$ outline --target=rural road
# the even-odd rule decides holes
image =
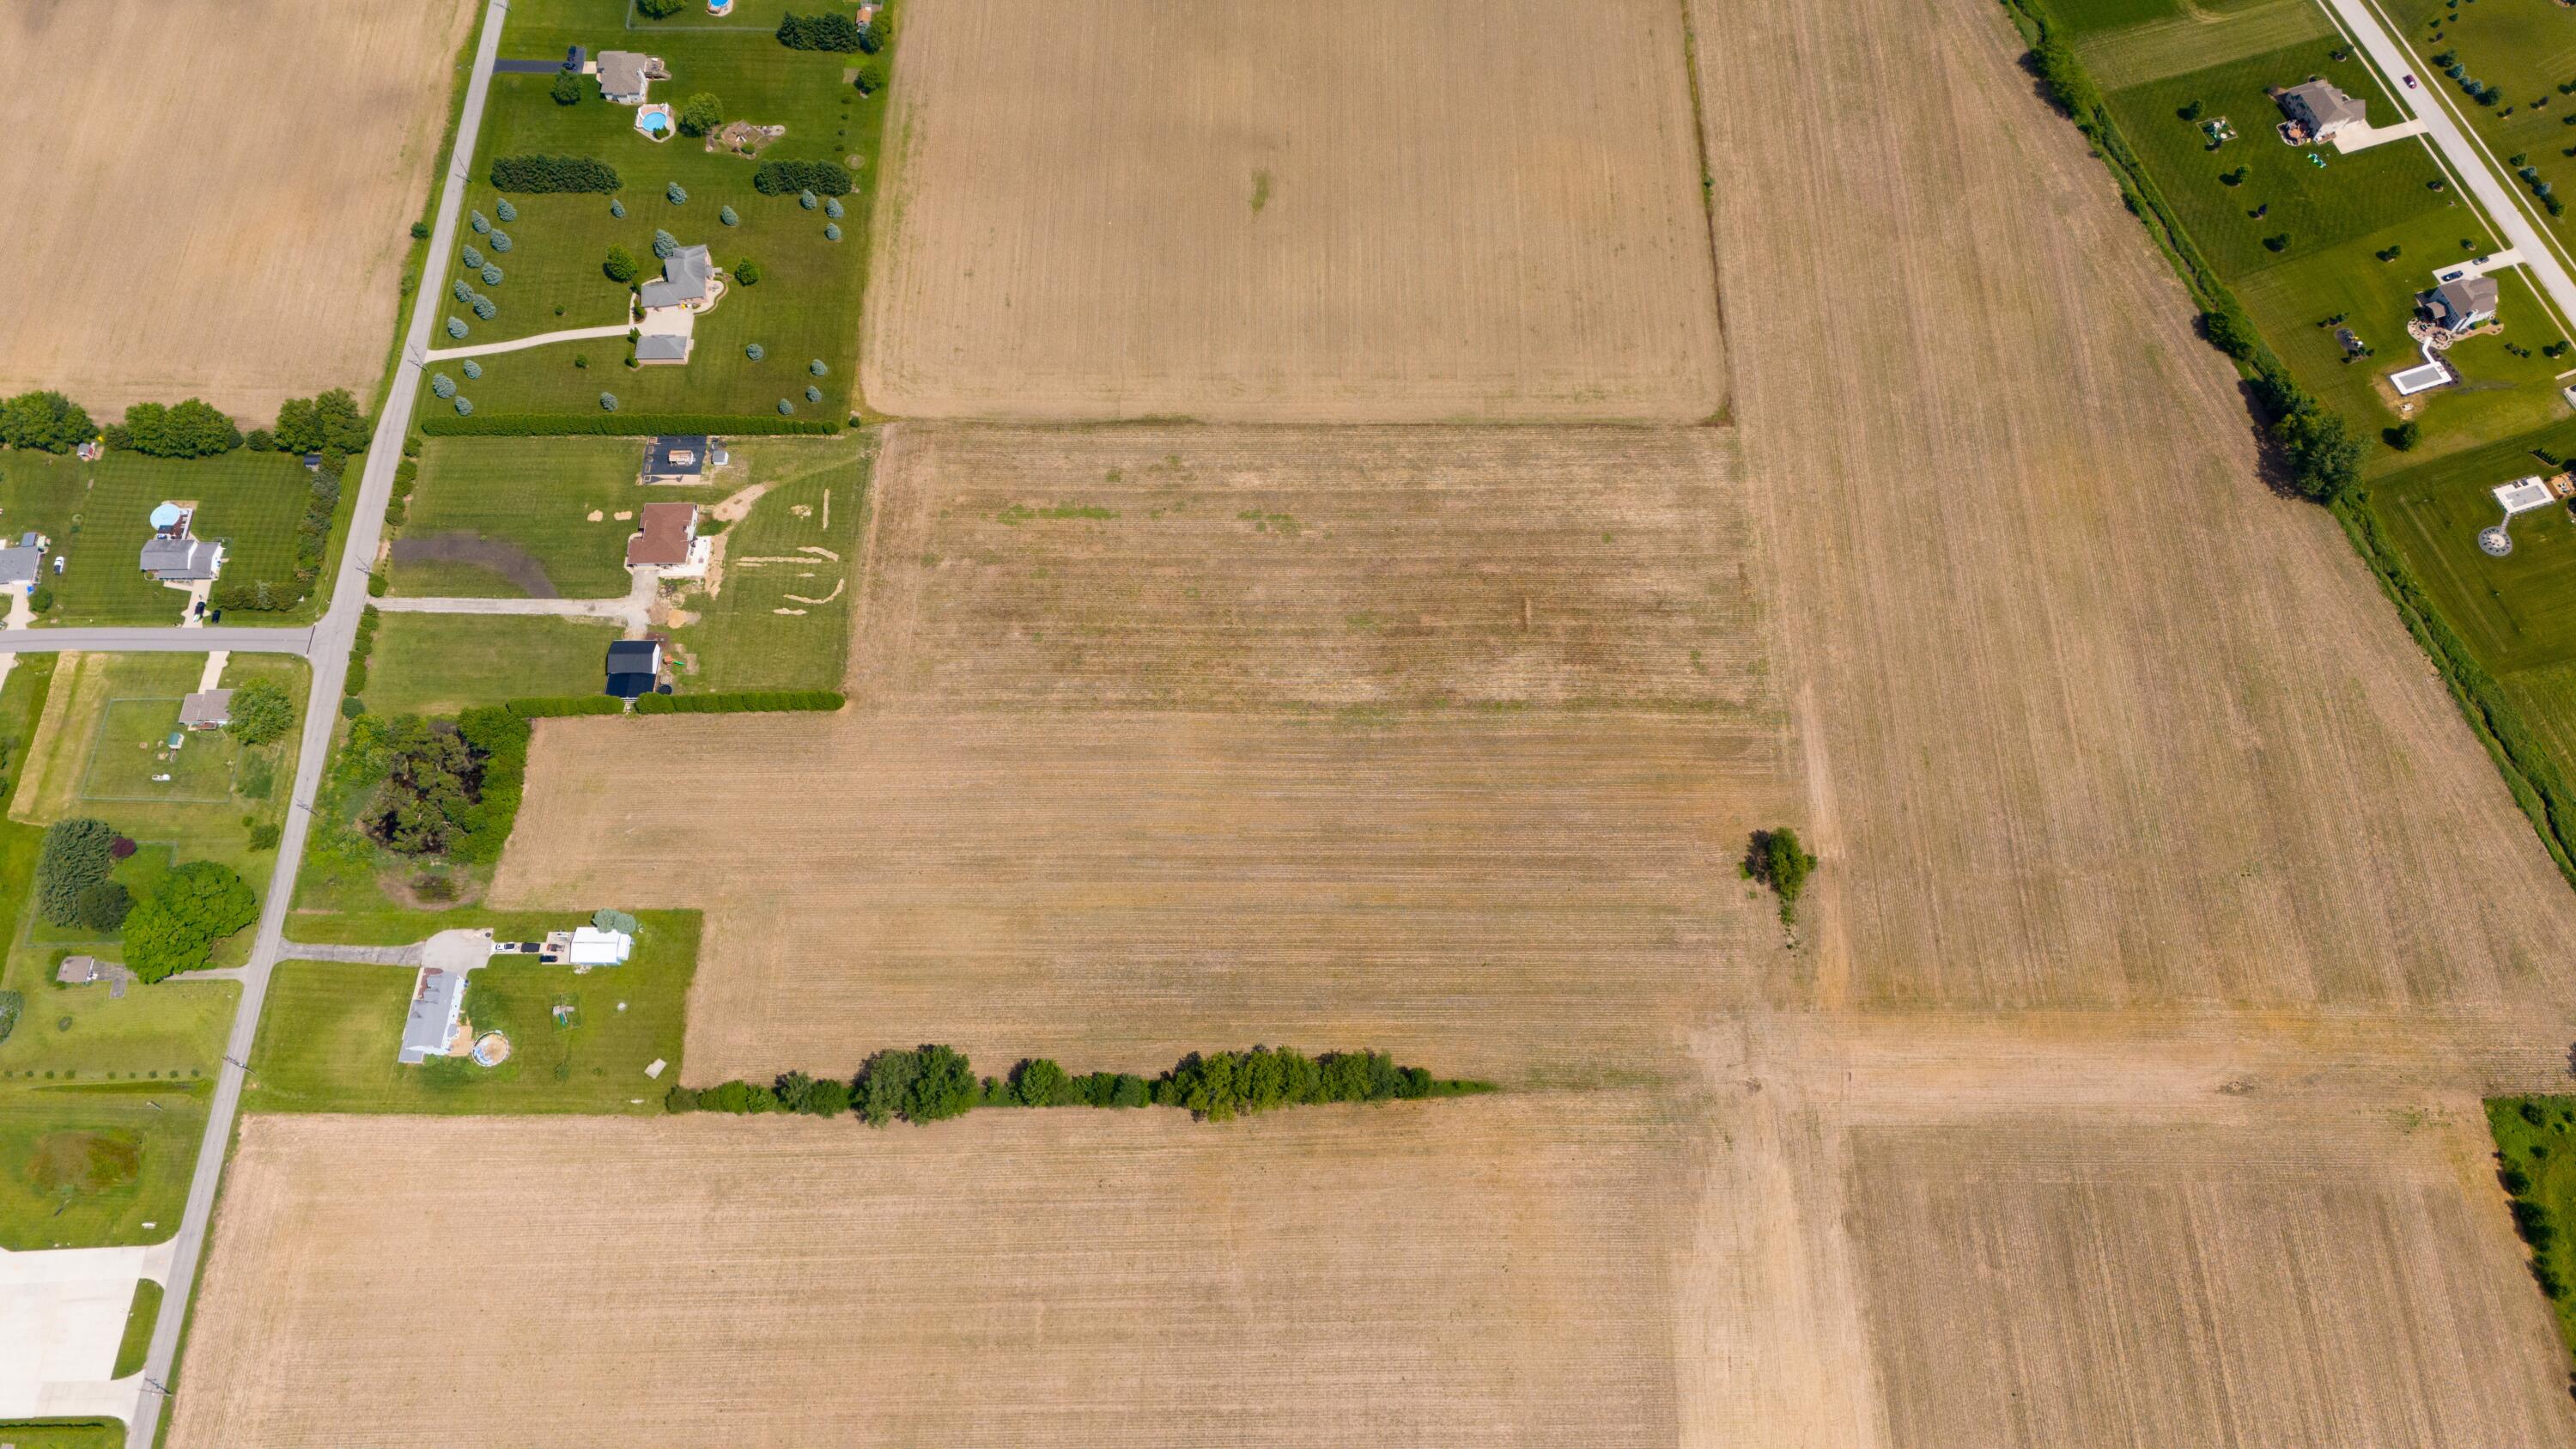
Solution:
[[[2565,319],[2576,319],[2576,284],[2557,250],[2524,210],[2523,200],[2496,159],[2465,128],[2452,112],[2452,99],[2443,90],[2444,78],[2389,32],[2369,0],[2322,0],[2344,31],[2388,77],[2390,92],[2425,125],[2427,139],[2437,148],[2499,230],[2508,246],[2521,251],[2527,270]],[[2411,74],[2420,88],[2408,91],[2401,79]]]
[[[285,943],[284,926],[327,757],[357,627],[368,601],[368,567],[374,560],[432,334],[443,308],[444,290],[424,286],[417,295],[408,335],[369,448],[329,610],[310,631],[217,628],[190,630],[66,630],[0,634],[0,648],[217,649],[300,652],[311,662],[311,685],[295,779],[273,871],[212,1099],[179,1230],[171,1244],[168,1288],[150,1342],[134,1413],[127,1418],[128,1449],[152,1449],[158,1431],[164,1389],[172,1373],[221,1179],[266,989]],[[508,6],[507,0],[489,0],[472,66],[421,275],[444,276],[452,264],[458,220]]]
[[[183,630],[167,626],[0,630],[0,654],[90,651],[107,652],[201,652],[220,651],[282,653],[311,656],[325,624],[309,628],[285,628],[221,626]]]

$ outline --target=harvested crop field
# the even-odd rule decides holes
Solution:
[[[63,390],[106,419],[134,401],[197,397],[263,425],[283,398],[344,386],[366,398],[387,359],[410,220],[421,213],[433,157],[448,120],[455,57],[478,6],[455,0],[371,7],[330,0],[268,0],[248,5],[109,0],[100,4],[21,3],[0,8],[0,131],[19,140],[0,151],[0,196],[57,200],[0,209],[0,247],[18,278],[42,278],[0,309],[0,394],[41,387]]]
[[[908,17],[888,133],[889,187],[863,328],[863,391],[873,408],[906,416],[1054,419],[1171,416],[1230,421],[1698,420],[1720,410],[1725,368],[1678,9],[1650,0],[1588,6],[1579,24],[1538,0],[1173,7],[1136,0],[1091,7],[1077,25],[1035,0],[960,0]]]
[[[1169,427],[1069,431],[896,424],[881,460],[869,586],[850,687],[865,708],[1398,708],[1554,706],[1701,711],[1735,722],[1775,716],[1764,654],[1759,545],[1727,432],[1710,429],[1261,429]]]
[[[852,709],[836,717],[549,721],[539,726],[519,828],[494,885],[495,903],[686,902],[708,910],[706,958],[692,997],[689,1079],[849,1069],[874,1046],[944,1039],[994,1062],[1046,1051],[1087,1067],[1160,1068],[1182,1052],[1241,1038],[1398,1049],[1447,1074],[1577,1073],[1716,1004],[1753,999],[1787,963],[1772,910],[1737,875],[1746,839],[1790,807],[1786,745],[1752,600],[1760,556],[1722,438],[1706,431],[1301,432],[1194,428],[1032,431],[897,426],[882,469]],[[693,811],[739,846],[717,853],[625,785],[635,771],[693,782]]]
[[[1810,817],[1826,858],[1813,917],[1826,1000],[1989,1006],[2174,1002],[2400,1004],[2487,1011],[2564,997],[2576,904],[2460,716],[2329,514],[2267,494],[2232,370],[2191,332],[2191,306],[2077,132],[2036,97],[2003,10],[1984,0],[1785,7],[1699,0],[1703,95],[1755,95],[1796,74],[1799,103],[1710,107],[1722,284],[1729,296],[1801,297],[1801,327],[1738,330],[1736,413],[1781,580],[1782,673],[1806,762]],[[1836,400],[1861,400],[1867,411],[1828,419]]]
[[[1849,1209],[1891,1442],[1914,1449],[2251,1444],[2370,1446],[2561,1443],[2574,1431],[2562,1354],[2474,1148],[2445,1161],[2450,1128],[2425,1129],[2408,1150],[2391,1132],[2221,1129],[2090,1117],[2088,1121],[1853,1131]],[[1981,1372],[1960,1373],[1961,1346],[1979,1345]]]
[[[1073,1068],[1160,1069],[1184,1051],[1258,1040],[1387,1048],[1443,1074],[1506,1076],[1596,1071],[1605,1053],[1638,1070],[1698,1007],[1748,999],[1782,950],[1771,908],[1735,876],[1746,838],[1787,805],[1768,742],[1697,718],[1525,715],[1361,723],[1181,714],[1042,717],[847,714],[827,721],[795,716],[548,721],[539,725],[522,815],[491,895],[509,908],[596,900],[704,907],[708,932],[690,1003],[687,1079],[767,1078],[788,1067],[847,1073],[874,1047],[948,1040],[997,1071],[1024,1054],[1055,1054]],[[673,829],[666,801],[627,787],[637,774],[690,781],[692,829]]]
[[[527,1444],[1104,1444],[1315,1443],[1669,1444],[1675,1437],[1671,1256],[1695,1186],[1649,1102],[1618,1093],[1308,1109],[1216,1129],[1174,1112],[981,1113],[931,1131],[780,1118],[667,1120],[254,1118],[244,1128],[198,1309],[173,1445],[339,1446],[362,1421],[374,1445],[447,1445],[465,1414]]]

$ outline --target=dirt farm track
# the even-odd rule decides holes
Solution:
[[[2040,101],[1993,0],[1623,0],[1574,16],[1530,6],[1108,5],[1118,24],[1049,29],[1024,0],[913,0],[895,104],[902,147],[863,342],[870,405],[889,410],[858,567],[847,708],[835,715],[543,720],[492,906],[703,908],[685,1078],[851,1070],[871,1049],[945,1040],[996,1072],[1024,1054],[1141,1072],[1218,1045],[1374,1046],[1501,1093],[1196,1125],[1172,1112],[982,1112],[924,1129],[762,1118],[252,1118],[243,1132],[182,1374],[173,1445],[443,1444],[468,1415],[525,1443],[1685,1446],[1690,1449],[2372,1449],[2576,1443],[2567,1359],[2495,1186],[2480,1095],[2569,1087],[2576,901],[2329,515],[2265,492],[2235,381],[2082,138]],[[1791,821],[1825,856],[1793,933],[1736,872],[1749,831]],[[1315,89],[1304,26],[1337,32],[1332,83],[1301,121],[1276,106]]]
[[[448,113],[452,60],[479,6],[456,0],[353,5],[342,0],[102,0],[14,0],[0,7],[0,131],[19,140],[0,152],[0,241],[14,279],[0,313],[0,393],[59,388],[106,420],[134,401],[197,398],[264,425],[282,399],[343,385],[365,399],[380,375],[394,324],[398,276]]]

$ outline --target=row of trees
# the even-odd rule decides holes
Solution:
[[[611,194],[621,189],[622,182],[614,167],[596,158],[564,155],[529,154],[494,158],[489,171],[489,182],[498,190],[525,193],[595,192]]]
[[[200,400],[190,399],[176,404],[140,403],[126,409],[123,422],[105,429],[107,445],[157,457],[192,458],[219,455],[243,446],[244,435],[226,414]]]
[[[871,48],[865,32],[850,15],[836,12],[806,15],[791,12],[784,14],[775,35],[781,44],[792,49],[849,53]]]
[[[0,445],[63,453],[98,435],[96,427],[87,411],[58,391],[31,391],[0,401]]]
[[[839,163],[826,160],[777,160],[765,161],[756,169],[753,181],[756,190],[765,195],[793,195],[806,190],[828,196],[849,195],[855,183],[852,173]]]
[[[966,1056],[946,1045],[926,1044],[915,1049],[879,1051],[846,1083],[790,1071],[767,1086],[736,1080],[701,1090],[675,1086],[665,1097],[670,1112],[717,1111],[744,1114],[790,1112],[829,1117],[853,1111],[871,1125],[942,1120],[979,1107],[1053,1107],[1140,1108],[1151,1105],[1183,1108],[1202,1120],[1221,1121],[1288,1106],[1466,1095],[1493,1090],[1485,1083],[1434,1078],[1425,1068],[1399,1066],[1384,1052],[1349,1052],[1310,1057],[1290,1047],[1189,1055],[1152,1081],[1131,1073],[1070,1074],[1050,1058],[1023,1059],[1006,1078],[976,1077]]]

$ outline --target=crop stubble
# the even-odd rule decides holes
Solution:
[[[1709,106],[1724,295],[1803,298],[1799,327],[1739,328],[1733,341],[1746,464],[1780,563],[1784,668],[1826,864],[1815,911],[1829,1000],[1973,1007],[2207,1002],[2269,1006],[2399,1004],[2488,1012],[2563,995],[2576,904],[2392,610],[2322,509],[2264,493],[2246,414],[2225,361],[2190,334],[2190,306],[2076,132],[2035,98],[2008,25],[1986,0],[1786,6],[1703,0],[1695,7],[1706,96],[1750,96],[1798,74],[1799,104]]]
[[[111,0],[102,4],[23,3],[0,7],[0,133],[17,139],[0,153],[0,247],[18,281],[0,314],[0,392],[60,388],[108,421],[131,402],[196,397],[263,424],[283,398],[346,386],[365,398],[385,361],[410,219],[419,214],[448,109],[453,57],[479,7],[456,0],[372,6],[329,0],[264,0],[248,5]]]
[[[1735,871],[1745,835],[1785,809],[1782,738],[1752,602],[1759,562],[1723,439],[1701,432],[1332,433],[1177,429],[1035,432],[905,426],[883,460],[851,710],[836,718],[549,722],[540,726],[519,833],[495,883],[496,901],[689,901],[710,911],[687,1056],[692,1079],[848,1068],[875,1045],[948,1039],[996,1064],[1046,1051],[1083,1066],[1147,1068],[1224,1040],[1384,1046],[1451,1073],[1582,1073],[1710,1007],[1758,994],[1780,935]],[[667,804],[624,787],[635,773],[691,781],[693,814],[730,849],[666,827]]]
[[[1188,416],[1211,421],[1700,420],[1721,407],[1724,367],[1677,8],[1666,0],[1622,0],[1586,7],[1578,23],[1538,0],[1326,0],[1296,7],[1111,0],[1073,22],[1036,0],[956,0],[909,17],[887,141],[890,190],[863,329],[864,393],[872,406],[895,415],[1043,420]]]
[[[252,1118],[233,1167],[171,1442],[178,1445],[340,1446],[360,1422],[371,1445],[447,1445],[466,1414],[512,1443],[1019,1444],[1398,1443],[1653,1444],[1673,1437],[1669,1232],[1690,1189],[1648,1100],[1607,1094],[1313,1109],[1212,1131],[1171,1112],[984,1113],[928,1131],[794,1120]]]

